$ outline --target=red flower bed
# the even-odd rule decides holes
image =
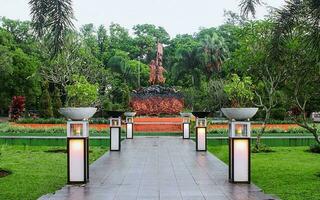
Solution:
[[[151,97],[149,98],[133,98],[130,103],[131,106],[136,113],[137,111],[137,115],[150,115],[169,114],[176,115],[180,113],[183,109],[184,105],[184,103],[183,99],[179,99],[171,97]]]

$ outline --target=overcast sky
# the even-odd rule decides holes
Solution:
[[[75,25],[79,27],[84,24],[88,23],[92,23],[97,26],[101,24],[108,26],[111,22],[118,23],[126,28],[131,29],[133,25],[138,24],[149,23],[164,27],[171,36],[182,33],[194,33],[201,27],[210,27],[217,26],[223,23],[224,21],[223,13],[224,9],[236,12],[239,10],[238,5],[240,0],[73,0],[74,9],[76,20]],[[13,19],[30,20],[28,0],[0,0],[0,16],[4,16]],[[257,18],[262,18],[267,12],[267,6],[279,7],[283,4],[284,0],[263,0],[267,4],[257,9]]]

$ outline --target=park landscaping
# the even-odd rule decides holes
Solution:
[[[67,168],[77,170],[78,164],[67,166],[66,145],[69,149],[67,153],[82,162],[86,169],[87,141],[90,145],[90,159],[91,163],[108,150],[110,141],[110,150],[121,151],[120,143],[128,131],[128,123],[134,136],[181,136],[183,119],[177,116],[181,113],[192,113],[197,119],[187,123],[191,139],[197,138],[196,151],[207,151],[206,135],[208,137],[209,151],[228,164],[228,135],[231,141],[246,141],[245,146],[237,152],[250,164],[248,151],[252,150],[252,181],[268,193],[286,200],[311,200],[320,199],[319,185],[320,181],[320,125],[315,122],[320,119],[319,54],[320,40],[319,21],[320,5],[317,0],[286,1],[282,7],[261,20],[255,19],[255,8],[264,2],[257,0],[240,0],[241,15],[226,10],[224,23],[217,27],[200,28],[196,33],[170,36],[165,28],[151,24],[136,24],[131,31],[119,24],[103,25],[86,24],[75,29],[72,0],[39,1],[29,0],[31,21],[12,20],[5,17],[0,17],[0,115],[10,119],[0,125],[0,199],[11,200],[23,199],[32,200],[61,188],[67,182],[72,183],[67,175]],[[137,114],[131,121],[121,125],[121,116],[125,111]],[[83,168],[83,183],[87,182],[87,170]],[[249,176],[242,182],[251,183]],[[252,118],[252,132],[249,128]],[[233,151],[235,143],[230,142]],[[249,141],[253,143],[250,150]]]
[[[312,153],[308,151],[309,147],[273,147],[274,152],[266,153],[256,153],[252,154],[252,181],[269,194],[273,194],[284,200],[311,200],[320,199],[319,186],[320,176],[320,154]],[[214,146],[209,144],[208,150],[228,165],[228,146]]]
[[[45,194],[54,192],[66,184],[67,174],[67,159],[65,147],[31,146],[7,145],[0,145],[0,169],[9,170],[11,174],[0,179],[0,199],[7,200],[15,200],[19,199],[28,200],[34,200]],[[90,163],[97,159],[107,151],[107,146],[102,147],[90,147]]]

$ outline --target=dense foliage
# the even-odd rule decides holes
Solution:
[[[52,18],[48,18],[43,24],[39,24],[44,7],[37,1],[31,1],[33,23],[2,18],[0,26],[0,70],[2,75],[0,81],[0,114],[7,115],[12,96],[24,95],[26,99],[26,113],[36,112],[40,114],[43,106],[48,105],[52,109],[47,116],[58,116],[57,109],[67,103],[67,86],[73,82],[73,75],[77,74],[84,77],[91,84],[99,84],[97,107],[107,109],[128,109],[131,91],[148,86],[149,69],[148,65],[155,56],[156,42],[160,41],[165,45],[163,66],[167,69],[166,78],[166,86],[174,86],[184,94],[185,110],[219,110],[222,106],[230,106],[230,94],[229,99],[224,88],[231,74],[237,74],[241,80],[245,77],[251,77],[253,89],[245,104],[249,106],[257,106],[261,108],[256,118],[265,119],[287,119],[294,117],[298,120],[308,116],[310,112],[320,110],[319,102],[320,90],[318,86],[319,80],[319,49],[308,44],[319,35],[314,23],[304,23],[306,19],[300,16],[310,10],[310,19],[316,20],[318,6],[311,0],[300,1],[299,5],[290,1],[284,8],[279,10],[264,20],[249,20],[247,14],[255,14],[255,6],[260,4],[264,1],[251,1],[243,0],[241,4],[243,16],[238,15],[230,11],[225,11],[226,23],[218,27],[202,28],[196,33],[178,35],[171,38],[164,28],[149,24],[139,24],[134,26],[132,34],[125,28],[118,24],[112,24],[108,27],[102,26],[96,27],[92,24],[83,25],[78,31],[74,30],[72,23],[73,17],[72,10],[67,1],[62,5],[65,10],[64,26],[55,33],[54,24],[63,23]],[[296,7],[296,13],[291,13],[297,20],[287,25],[285,16]],[[286,114],[293,108],[297,108],[301,114],[297,117]],[[53,43],[47,39],[64,40],[53,48]],[[51,5],[50,9],[54,7],[54,1],[48,1]],[[49,84],[47,88],[43,88],[45,81]],[[283,26],[288,25],[288,30]]]

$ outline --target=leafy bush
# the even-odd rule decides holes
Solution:
[[[251,77],[246,76],[241,79],[237,74],[232,74],[231,78],[228,82],[224,87],[224,90],[228,97],[228,98],[231,102],[231,106],[234,107],[246,107],[252,101],[254,97],[253,88]]]
[[[289,128],[287,132],[294,133],[311,133],[309,131],[303,128],[299,127],[297,128]]]
[[[271,113],[271,118],[278,120],[284,120],[287,116],[287,110],[284,108],[276,108],[272,110]]]
[[[20,119],[16,121],[16,123],[21,124],[66,124],[66,120],[63,118],[34,118],[20,118]],[[90,120],[89,118],[89,123],[92,124],[109,124],[109,120],[108,119],[100,118],[91,118]]]
[[[273,150],[268,146],[262,143],[261,143],[257,146],[258,145],[254,145],[254,146],[251,150],[252,153],[263,153],[261,152],[266,153],[274,152],[274,150]]]
[[[20,118],[20,119],[16,121],[16,123],[21,124],[65,124],[66,122],[67,121],[63,118]]]
[[[228,130],[226,129],[212,129],[207,133],[210,134],[224,134],[222,135],[228,134]]]
[[[44,85],[41,97],[40,98],[40,116],[46,118],[48,118],[53,117],[52,104],[50,95],[48,89],[48,83],[45,82]]]
[[[53,115],[54,117],[58,117],[62,115],[58,112],[59,108],[61,108],[62,106],[60,91],[58,88],[55,88],[53,93],[52,96],[52,105]]]
[[[9,116],[11,120],[15,120],[19,119],[22,115],[22,114],[25,110],[25,97],[23,96],[14,96],[12,99],[12,101],[9,110]]]
[[[98,91],[99,85],[97,84],[92,84],[88,82],[84,76],[74,75],[73,78],[74,83],[71,85],[66,86],[67,96],[67,102],[68,106],[75,107],[86,107],[91,106],[97,101],[98,97]]]

